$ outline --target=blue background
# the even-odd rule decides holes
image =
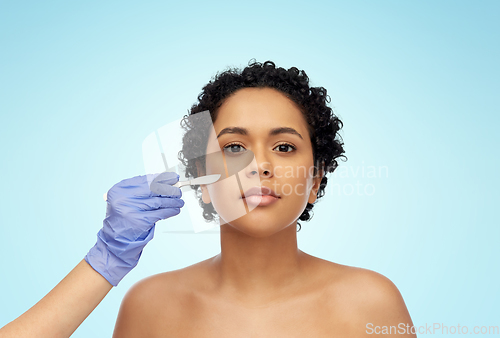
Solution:
[[[390,278],[399,287],[416,326],[438,323],[450,326],[500,325],[498,190],[499,62],[500,2],[496,1],[258,1],[248,2],[84,1],[2,1],[0,5],[0,132],[1,173],[0,222],[2,241],[0,248],[0,327],[15,319],[50,291],[92,248],[106,210],[102,194],[121,179],[144,174],[141,144],[150,132],[184,115],[213,75],[229,66],[244,67],[251,58],[275,61],[278,66],[304,69],[314,85],[327,87],[336,113],[344,121],[343,136],[348,162],[341,162],[345,175],[331,176],[325,197],[315,206],[313,219],[298,233],[299,247],[307,253],[335,262],[372,269]],[[74,337],[111,337],[121,300],[130,286],[147,275],[185,267],[219,253],[219,237],[213,234],[194,235],[166,233],[169,224],[163,223],[144,252],[139,264],[102,302],[75,333]],[[386,170],[372,178],[361,174],[372,166]],[[182,212],[171,225],[186,221]]]

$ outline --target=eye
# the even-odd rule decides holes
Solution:
[[[223,148],[226,153],[233,154],[242,153],[244,152],[239,149],[242,148],[244,149],[242,145],[237,143],[231,143]]]
[[[275,147],[274,149],[279,148],[282,150],[285,149],[285,150],[290,148],[293,150],[289,151],[279,151],[281,152],[285,152],[287,153],[292,152],[296,150],[296,147],[291,144],[287,143],[282,143]]]
[[[244,149],[243,145],[242,145],[238,143],[232,143],[227,145],[223,148],[226,153],[233,154],[243,153],[247,149]],[[294,145],[287,143],[282,143],[273,148],[275,149],[279,148],[281,150],[285,150],[283,151],[278,151],[281,152],[286,153],[290,153],[296,150],[296,148]],[[291,149],[292,150],[288,151],[287,150]]]

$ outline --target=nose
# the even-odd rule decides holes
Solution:
[[[252,177],[258,175],[262,178],[268,178],[273,176],[273,168],[272,163],[269,162],[264,154],[256,153],[254,150],[254,159],[247,168],[246,173],[248,177]]]

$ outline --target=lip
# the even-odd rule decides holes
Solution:
[[[258,186],[250,188],[246,191],[242,197],[243,198],[255,195],[260,196],[264,196],[268,195],[276,198],[280,198],[281,197],[277,194],[270,188],[263,186]]]
[[[271,189],[267,187],[261,186],[263,187],[253,187],[247,190],[241,198],[245,200],[247,204],[258,206],[265,206],[270,205],[274,203],[280,199],[280,196]]]

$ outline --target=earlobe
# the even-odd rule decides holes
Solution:
[[[210,194],[209,196],[208,190],[206,186],[207,185],[201,185],[202,195],[202,199],[205,204],[207,204],[211,203]]]
[[[211,200],[206,185],[200,185],[200,186],[202,193],[202,199],[205,204],[207,204],[211,203]],[[205,175],[205,171],[203,170],[199,161],[196,161],[195,163],[197,168],[198,176],[198,177],[203,176]]]
[[[319,170],[317,174],[313,179],[313,187],[312,187],[308,201],[308,203],[313,204],[317,199],[317,194],[319,190],[320,186],[324,173],[322,169],[320,170]]]
[[[317,194],[318,190],[315,185],[311,190],[310,195],[308,201],[308,203],[313,204],[317,199]]]

